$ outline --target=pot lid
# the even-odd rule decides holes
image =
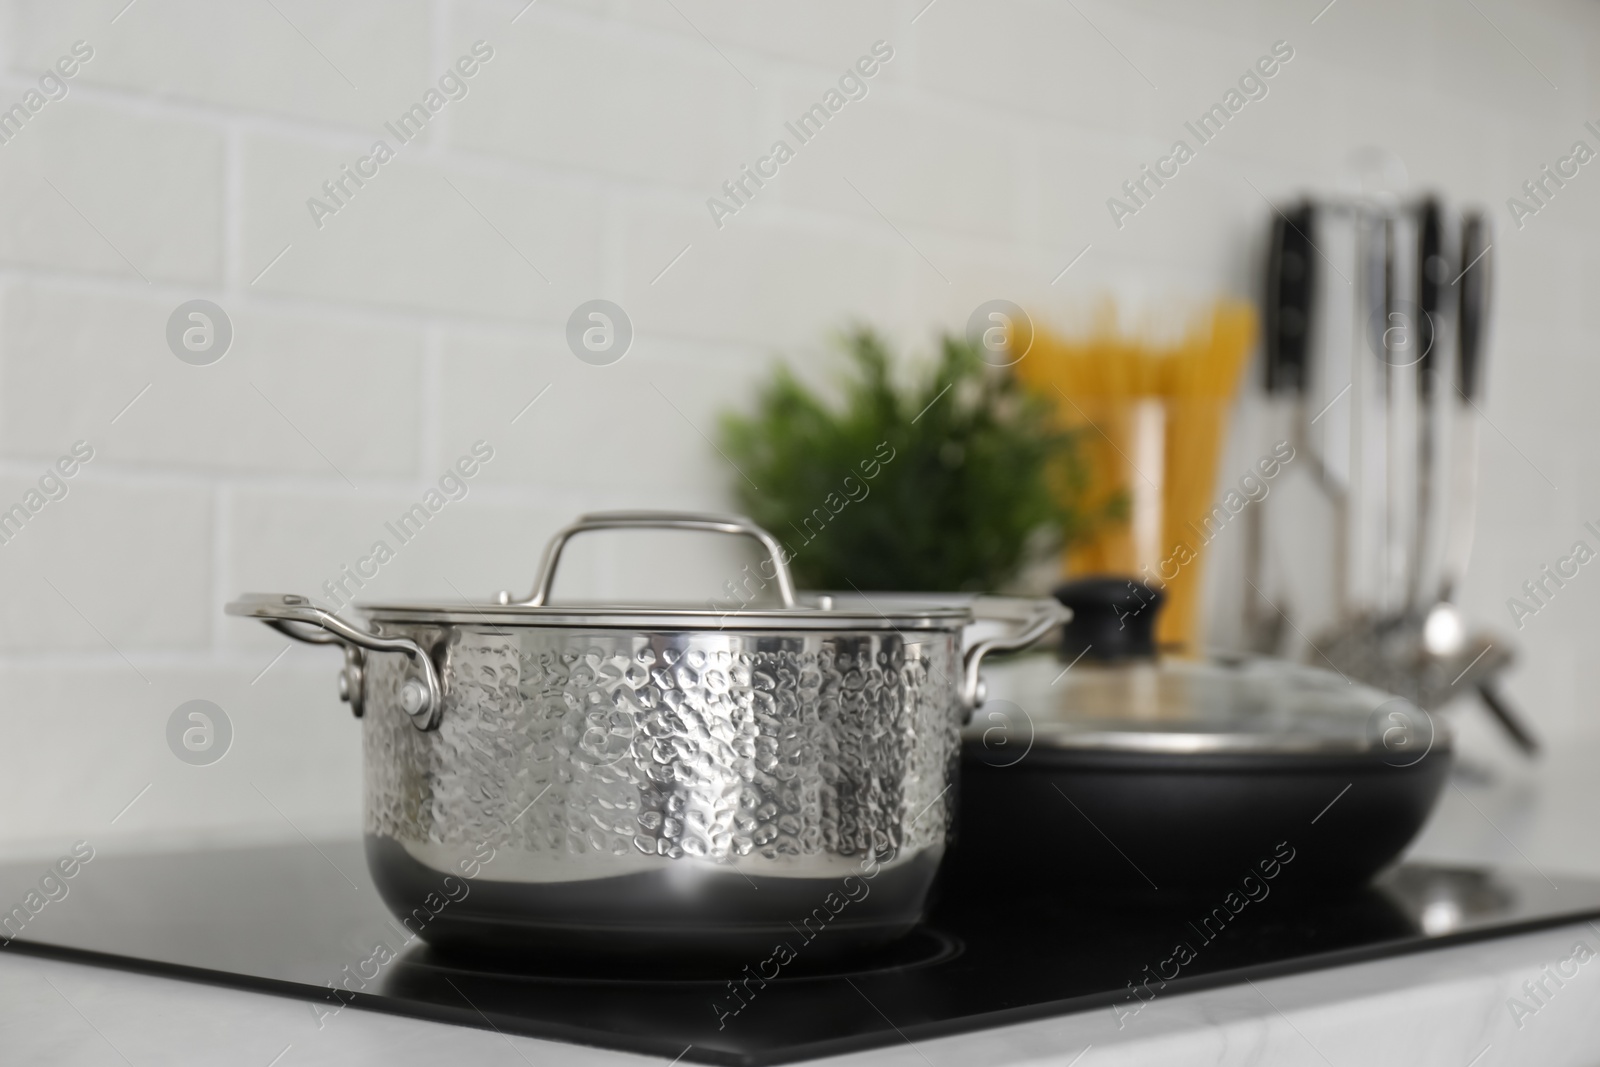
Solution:
[[[487,602],[480,605],[461,601],[357,602],[354,607],[376,622],[474,624],[501,626],[596,627],[600,628],[793,631],[836,630],[958,631],[973,619],[970,608],[947,601],[937,606],[895,594],[844,594],[800,593],[793,606],[743,609],[711,601],[703,604],[651,603],[632,604],[576,601],[547,605]]]
[[[556,533],[546,547],[534,589],[522,600],[505,591],[483,605],[460,601],[357,602],[355,606],[375,622],[649,629],[761,630],[848,630],[949,631],[960,629],[973,619],[970,606],[957,596],[862,593],[796,593],[787,565],[790,554],[773,536],[748,518],[687,512],[621,511],[588,514]],[[766,550],[767,560],[740,576],[757,582],[750,601],[708,599],[702,603],[550,602],[550,594],[562,551],[568,539],[581,532],[618,529],[689,530],[739,535],[754,539]],[[749,607],[759,593],[777,606]]]
[[[1063,664],[1056,656],[1030,654],[988,669],[990,701],[976,712],[965,736],[989,749],[1021,751],[1024,747],[1151,754],[1373,754],[1399,767],[1411,764],[1433,749],[1448,750],[1452,741],[1447,727],[1405,699],[1348,680],[1332,672],[1266,658],[1147,662],[1117,667]]]

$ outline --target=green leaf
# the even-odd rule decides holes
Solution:
[[[841,406],[833,407],[810,391],[783,365],[759,392],[753,414],[724,413],[720,424],[721,447],[761,490],[738,478],[733,488],[744,511],[787,544],[797,582],[807,588],[913,591],[994,591],[1013,579],[1043,538],[1058,545],[1086,536],[1101,522],[1116,520],[1124,504],[1120,499],[1092,514],[1081,503],[1090,478],[1074,433],[1058,428],[1053,400],[1026,389],[1009,370],[986,364],[977,345],[946,335],[929,373],[905,387],[895,385],[891,353],[871,329],[857,328],[840,339],[849,362]]]

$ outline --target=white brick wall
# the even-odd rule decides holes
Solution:
[[[1376,145],[1396,151],[1415,180],[1496,211],[1499,293],[1484,432],[1485,508],[1468,602],[1481,619],[1504,626],[1503,599],[1599,512],[1592,362],[1600,179],[1587,171],[1522,233],[1508,228],[1503,199],[1600,116],[1598,14],[1591,3],[1479,1],[1516,47],[1468,5],[1364,0],[1281,2],[926,0],[674,0],[359,0],[333,5],[296,0],[46,0],[0,3],[0,107],[10,106],[79,38],[96,50],[69,87],[0,150],[0,506],[8,506],[76,439],[92,441],[96,456],[0,555],[0,681],[7,726],[0,851],[57,850],[62,839],[174,841],[352,831],[359,825],[359,731],[334,698],[334,655],[285,643],[259,626],[220,617],[222,603],[247,588],[315,591],[480,437],[497,451],[471,488],[369,584],[372,596],[448,595],[527,587],[543,538],[578,511],[603,506],[725,506],[732,473],[701,436],[783,354],[820,381],[826,332],[863,319],[918,345],[996,295],[1062,318],[1105,291],[1153,307],[1223,292],[1252,296],[1267,196],[1348,185],[1351,152]],[[1524,662],[1511,687],[1547,734],[1590,729],[1591,636],[1600,632],[1600,589],[1578,586],[1518,637]],[[1280,37],[1298,54],[1233,126],[1120,232],[1103,203]],[[719,231],[704,204],[880,38],[896,55],[834,121]],[[305,200],[359,156],[479,38],[496,50],[455,100],[318,229]],[[572,307],[599,295],[622,303],[638,330],[632,352],[610,368],[578,363],[561,333]],[[163,727],[173,707],[197,696],[222,704],[235,724],[234,748],[220,764],[190,768],[167,752]],[[225,307],[236,337],[221,363],[197,368],[174,359],[163,336],[172,309],[199,296]],[[613,549],[574,554],[571,580],[608,593],[631,581]],[[683,543],[659,550],[682,582],[718,573],[715,550]],[[1059,271],[1087,244],[1094,249],[1055,285]]]

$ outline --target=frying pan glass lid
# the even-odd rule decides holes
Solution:
[[[968,730],[969,738],[999,727],[1020,740],[1032,736],[1035,745],[1070,749],[1182,753],[1382,753],[1403,758],[1450,745],[1446,727],[1407,700],[1351,681],[1335,673],[1272,659],[1139,662],[1117,666],[1067,665],[1054,656],[1030,655],[989,667],[989,702],[977,711]]]

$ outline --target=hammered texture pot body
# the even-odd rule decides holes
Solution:
[[[959,751],[961,649],[959,632],[831,631],[662,631],[390,623],[382,628],[435,649],[445,677],[446,702],[437,731],[417,731],[400,708],[401,685],[413,672],[404,655],[373,654],[365,676],[365,824],[369,865],[390,908],[433,945],[572,953],[771,950],[772,937],[827,923],[819,954],[881,943],[908,931],[920,918],[952,824]]]

